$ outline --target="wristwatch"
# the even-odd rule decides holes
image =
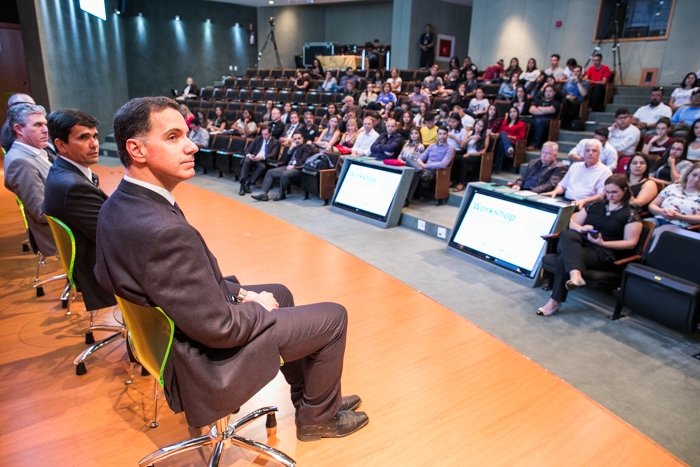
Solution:
[[[247,290],[241,287],[235,299],[238,302],[243,302],[248,292]]]

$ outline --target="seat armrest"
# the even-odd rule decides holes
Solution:
[[[541,236],[541,238],[547,241],[549,241],[558,238],[558,237],[560,234],[560,232],[555,232],[555,233],[544,235]]]
[[[642,257],[641,255],[635,255],[615,261],[614,264],[617,266],[621,266],[629,264],[635,262],[641,261]]]

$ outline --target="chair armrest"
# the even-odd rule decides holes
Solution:
[[[554,240],[552,239],[557,239],[560,234],[560,232],[555,232],[555,233],[544,235],[541,236],[541,238],[547,241]]]
[[[700,224],[694,224],[696,225],[691,225],[685,228],[685,230],[692,231],[700,231]]]
[[[640,255],[635,255],[615,261],[614,264],[617,266],[621,266],[640,261],[643,257]]]

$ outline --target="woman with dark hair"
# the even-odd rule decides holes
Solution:
[[[339,117],[337,110],[337,107],[335,103],[329,103],[327,107],[327,110],[320,124],[321,129],[322,128],[326,128],[331,117]]]
[[[685,138],[686,142],[686,157],[688,161],[694,162],[700,160],[700,118],[694,121]]]
[[[488,109],[486,117],[487,131],[492,134],[497,134],[501,127],[503,120],[498,109],[497,105],[491,105]]]
[[[660,158],[662,154],[668,150],[674,141],[674,139],[668,136],[669,131],[672,125],[670,119],[666,117],[661,117],[657,122],[655,128],[656,135],[648,137],[642,151],[646,155],[654,162]]]
[[[309,81],[304,75],[301,70],[297,70],[295,75],[295,79],[293,81],[293,90],[298,91],[306,91],[309,86]]]
[[[205,129],[207,129],[209,125],[209,121],[203,110],[202,111],[201,109],[196,111],[196,117],[200,122],[200,126]]]
[[[413,126],[409,132],[409,136],[400,153],[398,159],[407,163],[407,165],[412,166],[411,162],[415,162],[421,156],[425,149],[424,145],[422,143],[422,138],[419,127]]]
[[[441,104],[438,113],[435,117],[435,125],[439,127],[448,125],[448,122],[450,113],[450,109],[449,105],[445,104]]]
[[[318,58],[314,58],[312,66],[309,72],[310,76],[314,78],[315,79],[321,79],[325,76],[324,70]]]
[[[274,102],[272,100],[268,100],[265,104],[265,110],[261,118],[261,122],[267,122],[271,120],[271,112],[274,106]]]
[[[495,156],[493,166],[494,173],[500,173],[504,158],[507,156],[512,158],[514,153],[514,148],[513,143],[517,140],[523,140],[527,137],[526,132],[526,124],[520,120],[520,116],[516,107],[510,107],[507,118],[503,120],[501,126],[497,132],[498,138],[495,145]]]
[[[511,75],[510,80],[505,80],[501,85],[498,92],[497,99],[502,100],[509,100],[513,98],[519,82],[520,76],[516,73]]]
[[[383,74],[381,70],[375,70],[372,74],[370,78],[370,79],[374,84],[376,86],[381,86],[383,82]]]
[[[458,151],[463,151],[467,143],[467,135],[466,130],[462,127],[460,115],[457,113],[450,113],[447,123],[448,132],[447,141],[448,145]]]
[[[453,105],[457,104],[464,108],[468,108],[471,97],[467,95],[467,87],[465,81],[458,84],[456,92],[452,95],[451,104]]]
[[[650,177],[653,181],[666,185],[677,182],[688,168],[693,164],[686,160],[686,143],[682,140],[676,140],[660,159],[653,164],[650,170]]]
[[[215,119],[209,122],[207,130],[211,132],[221,132],[225,130],[227,125],[227,121],[224,115],[223,116],[223,111],[221,106],[216,106],[215,111]]]
[[[450,60],[448,68],[448,72],[454,69],[460,71],[461,69],[459,60],[457,56],[453,56]]]
[[[376,101],[383,107],[390,102],[395,106],[396,102],[396,97],[393,93],[391,89],[391,84],[385,82],[382,86],[382,91],[378,96]]]
[[[429,112],[428,107],[428,105],[424,102],[420,102],[418,107],[418,111],[414,116],[414,121],[415,125],[420,127],[424,125],[424,119],[425,115]]]
[[[684,105],[690,105],[690,99],[693,89],[698,86],[698,82],[696,74],[691,72],[686,75],[681,83],[681,87],[674,90],[670,99],[669,105],[674,112]]]
[[[630,158],[626,170],[626,176],[629,183],[631,195],[630,204],[640,212],[646,211],[648,204],[658,195],[658,189],[656,183],[649,178],[649,172],[650,166],[647,156],[638,152]]]
[[[395,114],[394,106],[394,102],[390,101],[389,100],[379,112],[381,117],[385,119],[394,118]]]
[[[511,106],[517,108],[520,116],[525,116],[529,115],[529,109],[531,105],[531,101],[523,85],[518,85],[515,91],[515,95],[511,101]]]
[[[327,126],[313,142],[314,146],[322,150],[331,150],[339,141],[341,137],[341,133],[339,129],[339,119],[337,115],[331,115],[328,119]]]
[[[513,73],[517,73],[518,75],[522,75],[522,70],[519,65],[519,60],[515,57],[510,60],[510,64],[508,68],[506,68],[503,75],[505,79],[510,79]]]
[[[331,71],[325,71],[325,80],[321,83],[319,87],[319,91],[328,92],[332,92],[339,87],[336,79]]]
[[[673,224],[685,227],[692,225],[700,224],[700,162],[695,162],[684,174],[679,183],[667,186],[649,205],[649,212],[655,216],[655,220],[658,225]]]
[[[475,165],[479,166],[481,162],[481,158],[489,147],[490,137],[486,130],[485,120],[481,119],[476,121],[472,130],[467,136],[466,143],[466,154],[460,157],[460,154],[456,154],[459,166],[459,176],[457,182],[457,186],[452,190],[455,192],[460,192],[464,190],[466,186],[468,173],[471,167]]]
[[[552,294],[548,302],[537,310],[538,315],[549,316],[559,311],[569,291],[587,285],[582,276],[587,269],[604,270],[615,270],[614,261],[626,256],[637,247],[643,226],[637,211],[630,206],[631,193],[627,179],[623,174],[614,174],[605,181],[605,196],[603,200],[587,204],[582,210],[572,216],[568,228],[559,234],[557,250],[558,254],[552,287]]]
[[[257,131],[257,124],[254,113],[250,112],[248,109],[244,109],[242,113],[240,118],[234,123],[230,129],[232,133],[240,135],[244,137],[250,137],[254,136]]]
[[[537,68],[536,60],[534,58],[530,58],[527,63],[526,70],[520,74],[520,79],[526,82],[534,82],[542,73]]]

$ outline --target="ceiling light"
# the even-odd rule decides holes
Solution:
[[[176,21],[180,21],[180,16],[178,15],[176,15],[175,18]]]
[[[270,0],[267,2],[271,5],[275,4],[274,3],[274,0]]]
[[[206,23],[211,23],[211,19],[207,18],[206,21]]]
[[[120,10],[115,8],[114,11],[115,14],[120,15],[121,13],[121,11]]]
[[[240,25],[237,21],[235,24],[234,22],[234,27],[236,28],[240,28]]]
[[[138,17],[143,17],[143,13],[141,12],[139,12],[138,15]]]

